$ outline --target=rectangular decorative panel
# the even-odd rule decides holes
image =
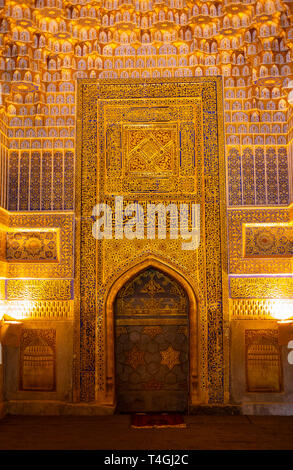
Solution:
[[[229,201],[229,206],[270,205],[287,205],[289,201],[289,182],[288,178],[289,158],[286,146],[278,146],[278,147],[267,145],[254,145],[261,142],[254,142],[250,141],[248,145],[227,145],[228,165]],[[241,125],[239,128],[241,137],[248,142],[251,139]],[[272,134],[276,133],[280,133],[280,128],[274,124]],[[265,132],[267,135],[267,139],[276,138],[270,135],[268,127]],[[253,125],[249,132],[258,132],[258,128]],[[284,143],[284,136],[279,136],[280,142]],[[231,100],[232,107],[237,101]],[[235,113],[233,117],[235,119],[238,113]],[[263,137],[258,136],[257,139],[263,139]],[[230,138],[228,137],[226,142],[229,143]]]
[[[15,151],[11,152],[8,159],[9,175],[8,208],[12,211],[16,210],[29,211],[73,210],[74,206],[74,152],[65,148],[55,152],[51,150],[46,149],[46,141],[42,141],[43,149],[38,151],[29,150],[25,152]],[[56,138],[53,143],[56,145]],[[34,138],[32,142],[37,141]]]
[[[6,296],[7,300],[69,300],[73,298],[73,286],[71,280],[48,280],[46,279],[42,280],[20,279],[10,279],[6,281]]]
[[[56,379],[55,375],[56,371],[56,331],[52,329],[23,329],[22,331],[20,347],[20,390],[26,391],[54,391],[56,388]]]
[[[78,94],[78,124],[77,211],[81,221],[77,233],[77,246],[81,247],[77,262],[77,276],[80,283],[80,396],[83,401],[102,400],[113,386],[112,379],[106,371],[106,353],[110,338],[105,342],[105,303],[110,288],[119,276],[148,257],[167,264],[185,275],[198,297],[199,344],[201,365],[199,382],[202,391],[211,403],[224,402],[224,391],[223,318],[227,303],[226,279],[222,277],[223,271],[227,272],[226,259],[226,245],[222,236],[225,232],[225,192],[224,181],[225,167],[223,145],[223,111],[221,81],[220,77],[160,80],[156,79],[109,81],[84,80],[80,82]],[[196,250],[182,250],[182,239],[170,239],[167,227],[167,239],[137,239],[115,238],[96,241],[92,235],[93,222],[91,218],[93,209],[97,202],[106,203],[115,210],[114,196],[123,196],[123,210],[128,203],[140,203],[144,208],[150,203],[200,205],[201,214],[200,245]]]
[[[262,319],[274,319],[274,316],[276,309],[282,310],[283,306],[287,309],[289,304],[293,311],[293,299],[289,300],[285,299],[284,300],[276,299],[278,300],[270,299],[241,299],[229,299],[229,311],[231,319],[253,319],[257,320]]]
[[[231,274],[265,274],[292,273],[292,240],[289,208],[243,208],[242,210],[236,209],[228,209],[228,231],[229,253],[229,270]],[[282,251],[286,256],[281,256]]]
[[[59,236],[58,231],[47,230],[49,231],[16,231],[7,233],[6,250],[6,258],[8,261],[19,262],[58,262],[58,242]]]
[[[257,225],[248,224],[244,226],[244,239],[243,243],[244,247],[244,256],[253,258],[254,257],[264,258],[277,257],[293,257],[293,224],[255,224]]]
[[[73,214],[67,213],[60,213],[23,212],[10,214],[9,226],[7,236],[7,247],[6,251],[7,259],[7,277],[12,278],[24,278],[28,277],[37,278],[73,278],[73,233],[74,227]]]
[[[141,104],[139,100],[135,100],[135,106],[129,101],[121,99],[108,103],[103,100],[99,101],[99,122],[101,126],[99,136],[102,163],[106,168],[105,186],[100,187],[107,194],[122,194],[127,195],[133,193],[157,193],[180,194],[189,192],[196,193],[195,164],[201,152],[201,105],[199,97],[194,96],[191,101],[175,98],[169,98],[168,102],[164,102],[164,106],[159,106],[157,100],[149,98],[148,108]],[[146,108],[149,112],[146,117]]]
[[[123,138],[123,148],[124,152],[123,159],[124,165],[123,172],[125,177],[135,178],[136,176],[140,180],[145,177],[150,178],[175,176],[178,172],[178,153],[179,155],[177,124],[163,125],[142,124],[140,125],[125,125],[122,132]]]
[[[293,278],[290,276],[284,276],[280,277],[230,277],[230,296],[233,298],[255,298],[279,299],[277,298],[289,299],[293,297]]]
[[[281,352],[281,349],[278,343],[278,330],[267,330],[246,330],[245,333],[246,359],[246,369],[247,391],[250,392],[281,392],[282,388]]]

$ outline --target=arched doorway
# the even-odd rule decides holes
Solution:
[[[114,308],[115,340],[115,373],[117,412],[133,412],[186,411],[188,407],[189,387],[189,300],[186,291],[174,278],[155,267],[151,266],[139,272],[136,276],[125,282],[116,296]]]
[[[222,102],[222,77],[204,77],[185,80],[144,80],[119,82],[81,81],[78,92],[78,121],[80,137],[78,141],[78,165],[76,171],[77,206],[76,211],[76,302],[74,355],[75,373],[73,382],[76,401],[93,402],[107,414],[116,407],[114,315],[114,306],[117,293],[129,279],[134,277],[148,264],[158,268],[175,279],[186,291],[189,301],[189,371],[189,402],[192,407],[202,403],[223,404],[229,395],[229,342],[223,330],[228,320],[228,293],[225,194],[225,164],[223,143]],[[118,220],[126,207],[134,201],[147,208],[148,203],[188,204],[191,210],[194,203],[199,203],[201,216],[200,247],[195,250],[182,250],[182,240],[170,240],[167,229],[167,239],[131,240],[117,234],[124,231],[124,216],[121,224]],[[179,142],[172,155],[172,174],[160,180],[156,168],[149,179],[134,170],[130,180],[123,164],[131,158],[127,143],[144,125],[149,138],[154,131],[159,135],[162,127]],[[93,207],[100,201],[107,203],[112,211],[112,238],[97,240],[93,237]],[[123,198],[121,211],[116,203],[115,195]],[[163,121],[157,120],[161,110]],[[113,99],[117,105],[113,108]]]

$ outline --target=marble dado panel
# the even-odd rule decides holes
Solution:
[[[52,329],[24,329],[22,332],[20,346],[20,359],[19,382],[19,389],[25,391],[56,391],[56,330]]]
[[[8,232],[6,236],[6,258],[8,262],[59,262],[59,230],[58,230],[32,231],[18,231]]]

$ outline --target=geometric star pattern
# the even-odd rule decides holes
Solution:
[[[172,346],[170,345],[166,350],[162,351],[161,352],[162,359],[161,362],[162,365],[166,365],[170,370],[177,364],[180,364],[179,355],[180,357],[180,351],[174,350]]]
[[[144,354],[145,354],[144,351],[140,351],[135,344],[131,350],[127,351],[125,351],[125,354],[126,358],[125,363],[129,365],[134,369],[135,369],[139,366],[137,365],[143,364],[145,363]]]

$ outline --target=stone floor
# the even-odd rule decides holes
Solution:
[[[115,415],[111,416],[74,417],[70,416],[7,416],[0,421],[0,450],[41,450],[57,450],[61,449],[72,450],[80,449],[89,450],[103,449],[108,450],[147,450],[164,449],[175,450],[182,449],[186,450],[235,449],[239,450],[256,449],[264,450],[275,449],[293,449],[293,417],[279,416],[213,416],[197,415],[185,416],[187,427],[184,429],[131,429],[129,415]]]

